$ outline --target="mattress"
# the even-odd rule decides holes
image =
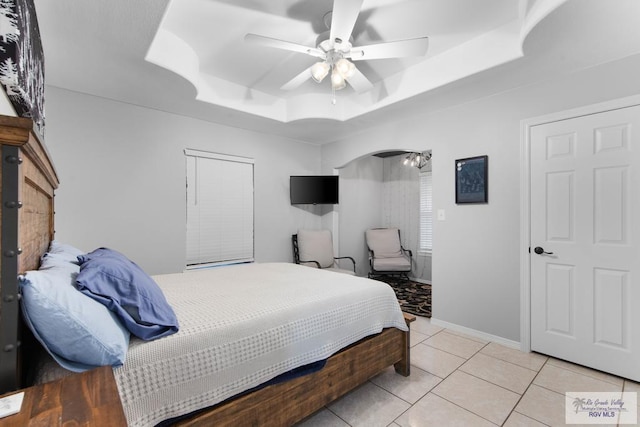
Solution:
[[[408,330],[392,288],[382,282],[286,263],[267,263],[234,266],[154,276],[179,319],[180,329],[177,334],[150,342],[132,339],[125,364],[113,370],[129,426],[152,426],[163,420],[179,416],[216,404],[298,367],[327,358],[341,349],[369,335],[376,334],[389,327]]]

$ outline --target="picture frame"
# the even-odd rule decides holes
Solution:
[[[35,129],[43,138],[45,125],[44,110],[44,93],[45,89],[44,64],[44,57],[34,0],[0,0],[0,7],[0,60],[0,83],[15,111],[17,116],[29,118],[33,121]]]
[[[488,156],[484,155],[460,159],[455,160],[455,204],[477,204],[488,203]]]

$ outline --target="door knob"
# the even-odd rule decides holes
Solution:
[[[552,252],[546,252],[542,247],[538,246],[539,247],[535,247],[534,250],[535,253],[540,255],[543,254],[550,255],[554,253]]]

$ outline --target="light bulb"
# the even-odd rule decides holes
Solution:
[[[326,77],[330,69],[330,65],[326,62],[322,61],[314,64],[311,68],[311,73],[313,80],[319,83]]]
[[[340,73],[335,70],[335,67],[332,73],[331,78],[332,88],[335,90],[340,90],[346,87],[346,83],[345,80]]]
[[[354,75],[356,67],[353,63],[344,58],[341,58],[336,62],[335,67],[340,74],[344,79],[348,79]]]

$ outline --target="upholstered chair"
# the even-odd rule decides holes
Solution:
[[[366,243],[369,250],[369,257],[370,267],[369,278],[376,278],[385,276],[408,280],[408,274],[412,269],[412,251],[402,248],[400,237],[400,230],[396,228],[377,228],[366,230],[365,235]]]
[[[298,230],[297,234],[292,235],[292,239],[294,258],[295,263],[332,271],[355,275],[355,260],[351,257],[334,257],[332,237],[330,230]],[[340,268],[338,260],[350,260],[352,265],[352,270]]]

